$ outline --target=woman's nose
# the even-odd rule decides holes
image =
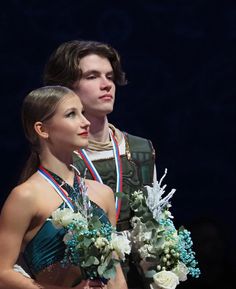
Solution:
[[[88,119],[84,117],[84,123],[86,124],[83,124],[87,127],[91,126],[89,125],[91,124],[89,120],[86,120]]]

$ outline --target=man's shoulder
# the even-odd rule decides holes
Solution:
[[[133,135],[126,132],[124,132],[124,135],[128,143],[130,148],[133,152],[137,151],[147,152],[151,152],[154,150],[153,147],[152,142],[148,139],[138,136]]]

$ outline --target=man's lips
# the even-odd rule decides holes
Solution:
[[[114,99],[112,98],[114,97],[110,94],[105,94],[101,96],[100,95],[99,99],[108,100]]]

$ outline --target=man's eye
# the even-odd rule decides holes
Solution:
[[[87,76],[87,79],[95,79],[96,77],[96,75],[91,75]]]
[[[107,75],[107,79],[112,80],[110,81],[114,81],[114,75]]]

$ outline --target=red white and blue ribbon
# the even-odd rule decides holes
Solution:
[[[122,192],[123,188],[123,184],[122,175],[123,177],[122,170],[122,164],[120,156],[119,146],[117,141],[113,133],[113,132],[110,131],[110,136],[112,143],[114,156],[116,169],[116,174],[117,178],[116,185],[116,192]],[[97,182],[103,183],[102,179],[100,175],[85,150],[86,149],[81,149],[78,151],[84,162],[89,170],[94,180],[99,181]],[[121,205],[121,198],[117,197],[116,198],[116,220],[118,221],[120,213]]]
[[[39,166],[38,171],[38,172],[48,183],[52,185],[52,186],[58,194],[68,206],[73,212],[74,210],[74,206],[71,200],[68,196],[68,193],[63,189],[61,187],[58,183],[53,177],[50,173],[41,166]]]

